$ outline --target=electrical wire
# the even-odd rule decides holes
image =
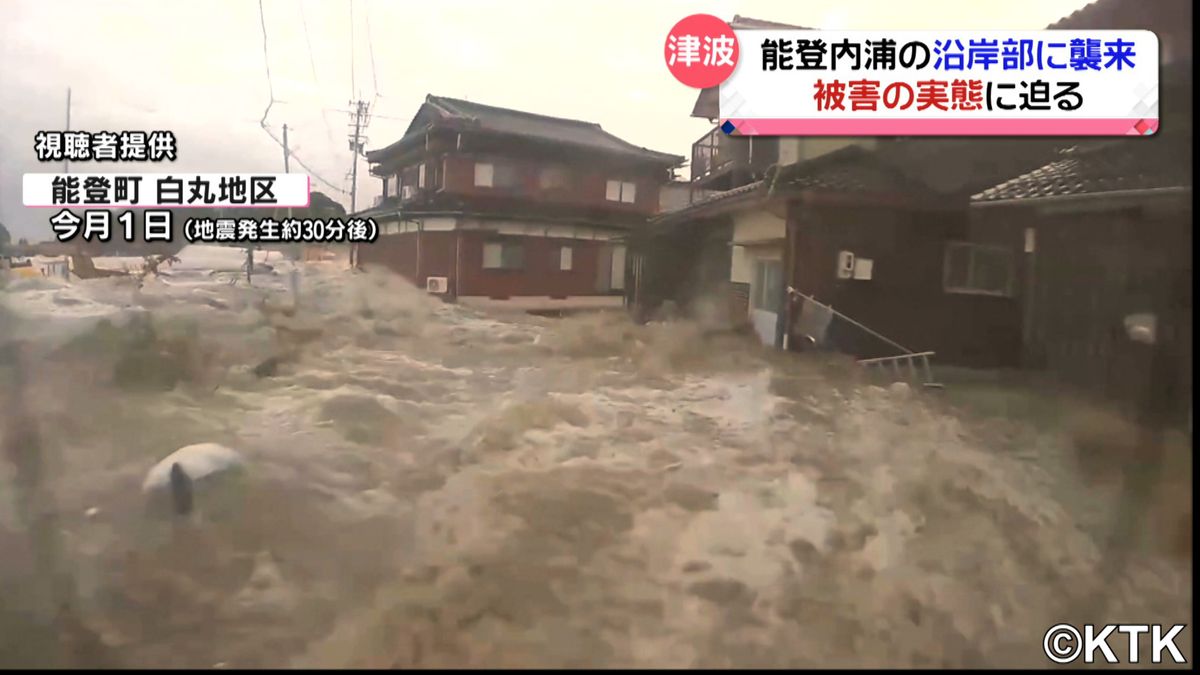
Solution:
[[[366,4],[366,12],[365,16],[366,24],[367,39],[369,50],[371,65],[373,88],[374,96],[371,107],[373,108],[380,95],[378,86],[376,66],[374,53],[369,10],[370,6],[370,1],[368,0]]]
[[[260,125],[266,128],[266,120],[271,108],[276,101],[273,92],[273,83],[270,70],[266,27],[265,24],[265,15],[263,7],[263,0],[259,0],[260,21],[263,39],[264,61],[268,81],[269,95],[270,100],[260,120]]]
[[[315,66],[315,59],[305,13],[304,6],[304,0],[299,0],[300,16],[304,32],[312,76],[314,84],[320,87],[320,83]],[[331,146],[334,145],[332,130],[326,112],[322,110],[322,121],[327,135],[327,139]]]
[[[357,89],[355,76],[354,26],[353,0],[348,0],[350,17],[349,21],[350,33],[350,54],[351,86],[351,99],[355,98]]]
[[[330,188],[344,194],[349,194],[347,191],[335,185],[323,177],[310,167],[294,152],[289,150],[290,159],[294,161],[308,172],[309,175]],[[275,136],[268,127],[264,126],[263,129],[281,148],[284,147],[282,140]]]
[[[304,9],[304,0],[301,0],[299,4],[300,12],[300,16],[304,31],[310,64],[311,72],[314,82],[319,84],[315,66],[315,61],[312,48],[311,41],[306,19],[306,15]]]
[[[268,42],[263,5],[263,0],[259,0],[260,20],[263,38],[264,59],[268,82],[270,100],[259,123],[264,132],[282,148],[287,149],[282,140],[272,133],[266,122],[267,117],[271,108],[276,101],[273,92],[273,82],[270,72]],[[299,165],[307,171],[309,175],[330,188],[344,194],[349,194],[323,177],[306,164],[298,155],[288,149],[289,156]]]

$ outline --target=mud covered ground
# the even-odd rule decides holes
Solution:
[[[8,288],[7,332],[24,344],[21,404],[36,419],[61,549],[57,557],[75,584],[73,607],[56,620],[20,512],[15,468],[0,463],[0,664],[172,667],[691,667],[1044,666],[1042,634],[1060,621],[1191,623],[1191,560],[1174,546],[1182,515],[1190,532],[1190,440],[1176,438],[1171,467],[1119,570],[1104,567],[1119,508],[1120,479],[1096,469],[1112,465],[1094,443],[1081,460],[1078,427],[1123,429],[1101,413],[1082,413],[1068,401],[989,383],[951,384],[940,394],[863,380],[851,363],[832,357],[783,356],[685,321],[635,327],[620,313],[573,318],[490,317],[436,301],[386,274],[351,274],[303,269],[299,309],[290,315],[286,278],[264,274],[251,289],[227,275],[177,272],[137,290],[124,278],[64,285],[38,279]],[[196,522],[148,523],[139,486],[148,468],[181,445],[222,442],[248,457],[248,480],[235,508],[201,502]],[[1101,433],[1115,448],[1123,430]],[[1190,627],[1180,642],[1190,658]]]

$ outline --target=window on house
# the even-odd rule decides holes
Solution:
[[[951,293],[966,293],[1005,296],[1012,296],[1015,272],[1012,250],[1003,246],[957,242],[947,243],[945,254],[943,287],[945,291]]]
[[[520,183],[520,176],[516,167],[508,164],[488,163],[475,163],[475,185],[481,187],[487,187],[505,189],[510,189],[518,187]]]
[[[626,182],[614,180],[608,180],[606,187],[606,199],[610,201],[628,203],[634,203],[636,196],[636,185],[632,182]]]
[[[519,172],[515,166],[508,164],[498,164],[494,166],[494,187],[504,189],[513,189],[520,186],[520,176]]]
[[[520,242],[497,241],[484,243],[483,252],[483,269],[521,269],[523,265],[523,247]]]
[[[408,166],[398,174],[398,179],[397,192],[402,200],[409,200],[417,197],[417,191],[422,185],[421,178],[423,171],[423,165]]]
[[[560,248],[559,265],[560,270],[564,271],[568,271],[572,270],[573,264],[573,249],[569,246],[564,246]]]
[[[426,164],[423,163],[419,166],[418,173],[417,185],[422,189],[426,187]]]
[[[543,167],[539,173],[539,187],[543,190],[561,189],[567,187],[569,176],[569,172],[565,167],[557,166]]]
[[[752,303],[755,309],[770,312],[778,312],[780,308],[782,292],[782,262],[777,260],[761,260],[756,263]]]
[[[480,187],[493,187],[494,167],[491,163],[475,163],[475,170],[474,185]]]

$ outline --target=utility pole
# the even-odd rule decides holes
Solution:
[[[282,142],[284,157],[284,165],[285,173],[290,173],[290,151],[287,134],[288,130],[286,122],[283,126],[282,137]],[[304,244],[299,244],[297,248],[292,248],[292,253],[297,259],[301,259],[304,249]],[[287,210],[287,215],[289,221],[293,216],[293,210],[290,205]],[[293,268],[292,275],[292,282],[294,287],[296,280],[296,272]]]
[[[71,89],[68,87],[66,101],[66,126],[65,131],[70,131],[71,127],[70,117],[71,109]],[[69,161],[64,158],[64,173],[69,173]]]
[[[353,155],[351,175],[351,214],[357,213],[357,168],[358,160],[367,139],[363,134],[369,122],[368,110],[369,104],[361,100],[349,102],[354,108],[352,113],[354,117],[353,132],[349,144]],[[351,244],[351,267],[356,270],[358,266],[358,244]]]
[[[350,102],[354,107],[353,113],[354,117],[353,132],[350,141],[350,148],[354,155],[351,174],[351,213],[357,212],[356,202],[357,186],[357,161],[367,140],[363,133],[369,123],[368,112],[369,104],[364,101]]]
[[[290,173],[289,162],[288,129],[286,122],[282,128],[282,142],[284,157],[284,165],[285,173]]]

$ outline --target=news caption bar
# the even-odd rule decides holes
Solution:
[[[867,31],[737,30],[738,65],[719,87],[720,128],[730,135],[886,136],[890,135],[1063,136],[1150,136],[1159,129],[1159,42],[1154,32],[1140,30],[942,31]]]
[[[280,207],[308,208],[310,200],[310,178],[302,174],[67,174],[37,173],[23,175],[23,204],[28,207],[60,207],[83,205],[98,207],[117,207],[132,208],[170,206],[175,208],[200,207],[275,208]]]
[[[373,219],[311,219],[302,212],[310,206],[310,177],[299,174],[63,174],[40,173],[23,175],[23,198],[25,206],[60,209],[48,220],[58,240],[111,241],[114,236],[145,241],[172,241],[180,233],[190,243],[369,243],[376,240],[380,230]],[[218,217],[186,219],[181,228],[174,227],[175,209],[207,208]],[[265,218],[223,217],[226,209],[266,209]],[[297,218],[286,217],[292,208],[302,211]]]

